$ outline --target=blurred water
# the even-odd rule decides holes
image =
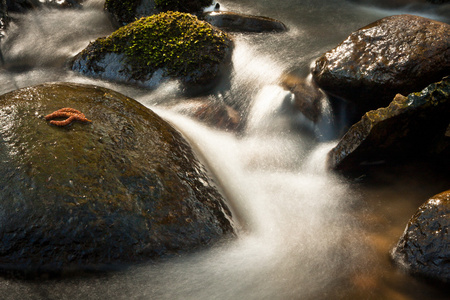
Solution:
[[[398,271],[388,260],[388,251],[400,235],[409,217],[422,202],[443,187],[435,180],[410,175],[389,180],[383,176],[384,185],[363,188],[327,172],[324,167],[325,155],[333,146],[339,130],[326,104],[321,124],[315,125],[290,110],[292,95],[278,86],[280,76],[285,72],[291,72],[307,77],[312,60],[332,48],[353,31],[384,16],[403,12],[416,13],[410,6],[393,10],[379,9],[342,0],[284,0],[228,0],[221,2],[223,9],[276,18],[288,25],[290,31],[280,34],[237,34],[231,80],[213,92],[215,97],[239,109],[245,121],[245,129],[239,134],[217,130],[165,108],[164,104],[181,98],[177,83],[169,83],[153,91],[80,77],[67,69],[66,65],[70,58],[95,38],[109,34],[113,29],[102,9],[103,1],[86,0],[82,10],[41,10],[14,16],[16,20],[0,44],[6,62],[0,73],[0,93],[44,82],[61,81],[88,83],[112,88],[138,100],[152,109],[180,130],[190,142],[210,170],[229,201],[238,225],[238,237],[207,250],[161,262],[132,267],[127,270],[103,276],[54,280],[25,281],[0,278],[0,293],[4,299],[363,299],[438,299],[447,297],[440,290],[422,283]],[[447,22],[450,18],[435,6],[421,5],[421,13]],[[417,180],[421,185],[410,185]]]

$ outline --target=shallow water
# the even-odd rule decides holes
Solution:
[[[17,20],[0,44],[6,62],[0,73],[0,94],[19,88],[49,81],[64,81],[95,84],[118,90],[148,106],[179,129],[190,142],[210,170],[229,201],[238,225],[238,237],[197,253],[133,267],[115,273],[73,278],[29,281],[6,278],[0,280],[0,293],[3,299],[446,299],[448,294],[437,287],[408,276],[391,264],[388,253],[403,231],[409,218],[426,199],[448,188],[445,181],[425,168],[409,166],[350,181],[324,170],[326,152],[334,146],[340,131],[339,123],[328,108],[320,124],[313,126],[300,115],[289,112],[290,95],[278,87],[279,76],[288,71],[307,77],[312,60],[336,45],[353,31],[384,16],[401,13],[413,13],[449,22],[448,5],[441,7],[429,5],[411,6],[391,10],[375,8],[342,0],[284,0],[227,0],[221,2],[223,8],[250,14],[268,16],[283,21],[291,30],[281,34],[237,34],[233,62],[233,72],[230,82],[221,86],[214,93],[214,97],[239,109],[245,119],[245,127],[239,135],[211,128],[166,108],[165,103],[182,100],[176,83],[166,84],[154,92],[77,76],[66,68],[67,61],[95,38],[109,34],[113,30],[99,0],[86,1],[82,10],[42,10],[15,16]]]

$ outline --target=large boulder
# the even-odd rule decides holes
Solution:
[[[406,97],[398,94],[388,107],[367,112],[360,121],[353,125],[334,148],[328,153],[328,165],[330,169],[345,171],[357,170],[364,163],[371,163],[379,161],[398,161],[403,159],[424,157],[435,151],[439,144],[443,139],[450,121],[450,77],[445,77],[442,81],[430,85],[421,92],[411,94]]]
[[[107,37],[97,39],[75,57],[72,64],[72,70],[87,76],[125,83],[130,83],[149,88],[154,88],[163,82],[172,79],[179,80],[186,88],[186,93],[200,93],[212,88],[231,63],[231,55],[233,43],[230,37],[225,33],[198,19],[193,15],[177,12],[168,12],[140,19],[119,29]]]
[[[185,0],[181,1],[177,0],[131,0],[127,1],[119,0],[106,0],[104,6],[104,7],[111,15],[116,23],[121,26],[131,23],[137,19],[168,11],[177,11],[189,13],[199,13],[203,8],[213,4],[213,0]]]
[[[54,83],[25,88],[0,96],[0,271],[53,272],[98,269],[183,253],[212,244],[224,236],[233,234],[230,213],[222,197],[188,144],[176,130],[150,110],[137,102],[111,90],[94,86],[64,83]],[[67,107],[73,108],[64,111],[79,110],[88,121],[82,118],[66,126],[53,125],[44,116]]]
[[[403,234],[394,249],[392,250],[391,255],[395,262],[412,274],[433,279],[450,284],[450,190],[434,196],[421,206],[411,218],[408,223]]]
[[[282,22],[268,17],[247,15],[232,12],[224,11],[217,11],[215,12],[209,12],[204,14],[202,18],[209,23],[223,30],[233,32],[250,32],[254,33],[271,32],[283,32],[287,30],[287,28]]]
[[[439,80],[450,73],[450,25],[425,18],[411,15],[397,15],[384,18],[358,30],[352,34],[338,46],[317,59],[312,69],[313,78],[321,88],[330,94],[347,100],[353,103],[357,108],[359,116],[372,109],[387,106],[396,93],[407,94],[424,88],[429,84]]]

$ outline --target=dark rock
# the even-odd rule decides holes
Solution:
[[[427,0],[427,2],[429,2],[433,4],[440,4],[449,3],[450,1],[450,0]]]
[[[147,17],[153,15],[163,12],[172,11],[176,11],[196,14],[202,11],[203,8],[212,5],[213,1],[211,0],[185,0],[181,1],[175,0],[131,0],[127,1],[119,0],[106,0],[104,7],[111,15],[113,19],[119,26],[123,26],[143,17]]]
[[[229,211],[224,200],[208,177],[206,172],[181,134],[150,110],[133,100],[111,90],[94,86],[64,83],[57,83],[25,88],[0,96],[0,238],[0,271],[49,272],[72,271],[131,263],[194,250],[216,242],[225,235],[233,233]],[[76,122],[66,128],[52,125],[42,117],[64,107],[72,107],[84,113],[91,123]]]
[[[434,151],[444,136],[450,121],[450,78],[446,77],[440,82],[430,85],[421,92],[412,94],[407,97],[398,94],[388,107],[367,112],[360,121],[353,125],[342,138],[336,147],[331,150],[328,155],[328,165],[330,169],[345,171],[358,169],[362,163],[381,161],[405,160],[410,158],[425,156]]]
[[[292,74],[284,74],[281,78],[281,86],[294,94],[294,102],[295,108],[299,110],[303,115],[312,121],[316,123],[320,120],[321,117],[324,94],[320,90],[314,83],[305,79]]]
[[[313,78],[322,89],[335,96],[343,98],[353,103],[357,106],[360,116],[371,109],[387,106],[396,93],[407,94],[424,88],[429,84],[437,81],[450,74],[450,25],[421,17],[410,15],[398,15],[381,19],[353,33],[337,47],[329,51],[317,60],[312,70]]]
[[[168,12],[140,19],[119,29],[106,38],[99,38],[91,44],[74,58],[71,69],[84,75],[118,82],[135,84],[147,88],[154,88],[163,82],[170,80],[179,80],[184,86],[187,94],[201,93],[209,90],[216,84],[221,76],[229,73],[233,43],[230,36],[207,23],[199,20],[194,15],[176,12]]]
[[[203,14],[203,19],[207,22],[223,30],[233,32],[251,32],[255,33],[268,32],[283,32],[287,30],[287,27],[281,22],[277,20],[270,18],[259,16],[254,16],[241,14],[225,11],[218,12],[211,12]]]
[[[450,283],[450,190],[434,196],[421,206],[415,214],[410,219],[403,234],[395,248],[392,250],[391,255],[395,262],[412,274],[434,279],[443,282]]]

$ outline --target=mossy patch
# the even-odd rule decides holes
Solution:
[[[199,20],[194,16],[189,14],[169,11],[165,13],[143,18],[120,28],[108,37],[99,38],[80,54],[87,56],[89,61],[95,61],[99,59],[106,53],[111,52],[126,55],[126,61],[129,65],[129,71],[134,79],[141,80],[159,69],[164,69],[167,76],[175,77],[188,76],[195,77],[196,72],[218,65],[226,58],[232,43],[228,35],[205,22]]]

